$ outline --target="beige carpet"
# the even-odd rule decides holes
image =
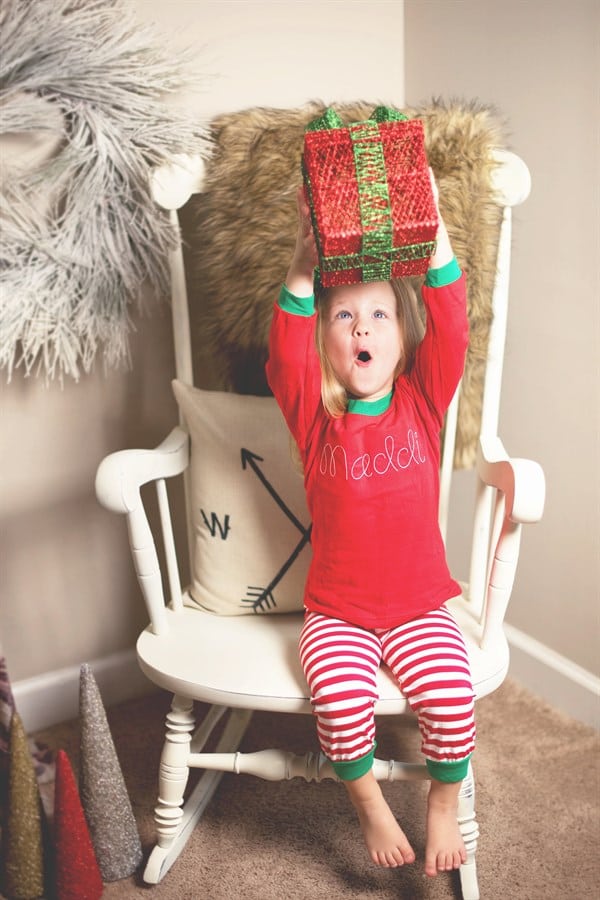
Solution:
[[[414,866],[382,871],[370,863],[342,786],[334,783],[308,784],[298,779],[284,783],[264,782],[249,776],[226,775],[180,858],[159,885],[150,888],[141,881],[141,874],[106,886],[103,897],[190,900],[368,900],[442,900],[460,897],[455,875],[441,875],[431,881],[422,876],[424,783],[399,783],[383,787],[419,857]],[[600,896],[600,821],[600,738],[595,731],[555,711],[509,680],[498,692],[477,704],[479,744],[476,754],[477,814],[481,832],[478,853],[479,882],[482,900],[597,900]],[[153,841],[152,809],[155,801],[156,777],[167,697],[158,694],[108,710],[109,721],[147,856]],[[257,713],[244,740],[245,750],[278,745],[299,752],[315,748],[314,726],[310,717],[280,717],[281,737],[277,740],[274,718]],[[386,719],[380,723],[378,755],[402,759],[407,748],[419,745],[413,719],[392,723]],[[64,748],[77,768],[78,724],[72,721],[35,735],[54,748]]]

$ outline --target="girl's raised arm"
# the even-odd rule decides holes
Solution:
[[[297,189],[298,227],[295,248],[285,281],[286,286],[291,293],[298,297],[310,297],[313,293],[313,277],[314,269],[318,262],[318,257],[309,208],[305,197],[303,185]]]

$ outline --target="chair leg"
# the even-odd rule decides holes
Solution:
[[[477,878],[476,861],[475,857],[479,832],[475,816],[475,789],[473,771],[470,763],[468,773],[462,784],[458,804],[458,820],[467,855],[467,860],[460,868],[460,881],[463,900],[479,900],[480,897]]]
[[[166,734],[159,769],[159,792],[158,803],[155,809],[155,818],[157,829],[158,845],[166,849],[170,846],[180,826],[183,815],[183,798],[190,771],[188,763],[191,739],[195,726],[195,718],[193,710],[193,701],[174,695],[166,721]]]
[[[205,771],[183,806],[183,798],[190,771],[190,750],[195,723],[192,701],[174,695],[170,712],[167,717],[167,730],[159,771],[159,796],[155,814],[157,834],[157,843],[150,855],[144,873],[144,881],[155,885],[163,878],[180,854],[213,795],[224,773],[220,771]],[[245,710],[232,710],[215,752],[236,750],[249,723],[252,713]],[[212,707],[195,737],[205,743],[217,723],[227,710],[220,707]]]

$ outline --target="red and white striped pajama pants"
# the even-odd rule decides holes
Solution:
[[[307,613],[299,643],[301,661],[308,683],[322,751],[335,765],[341,763],[336,770],[343,779],[344,763],[369,757],[375,746],[374,704],[377,699],[376,676],[381,662],[387,664],[417,717],[422,738],[421,748],[431,775],[439,780],[456,781],[465,776],[467,761],[475,746],[474,697],[467,653],[462,635],[452,615],[444,606],[404,624],[388,630],[370,630],[312,612]],[[450,770],[460,774],[445,776]]]

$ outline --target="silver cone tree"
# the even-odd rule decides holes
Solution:
[[[115,881],[129,876],[136,870],[142,860],[142,849],[136,822],[97,683],[88,664],[83,664],[80,671],[80,756],[79,791],[98,863],[104,882]]]

